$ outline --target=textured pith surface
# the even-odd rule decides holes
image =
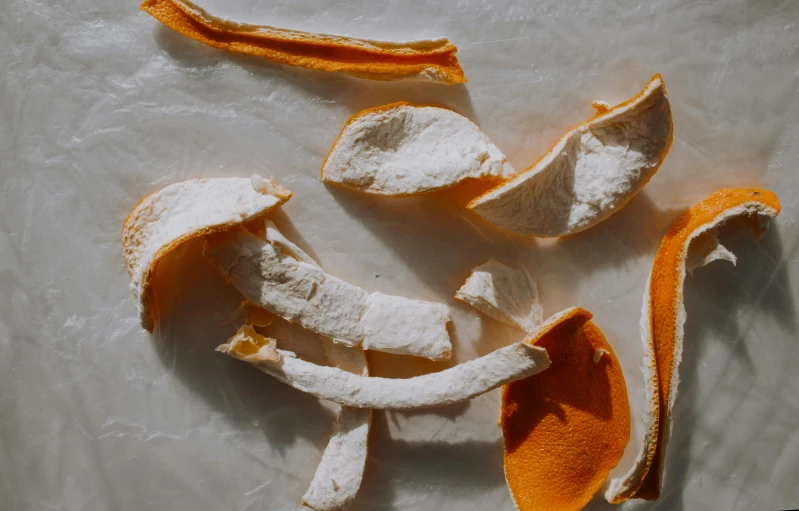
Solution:
[[[323,164],[321,176],[324,181],[342,185],[358,191],[391,196],[409,196],[450,187],[468,180],[502,181],[516,174],[504,155],[475,124],[465,117],[448,109],[430,106],[417,106],[406,103],[396,103],[359,112],[347,122]]]
[[[662,78],[657,74],[638,95],[570,131],[549,150],[538,162],[515,178],[472,201],[469,207],[502,229],[540,237],[564,236],[584,230],[604,220],[621,208],[644,186],[660,167],[672,143],[672,113]]]

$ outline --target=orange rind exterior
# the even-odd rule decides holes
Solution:
[[[293,30],[231,22],[211,15],[199,7],[186,0],[146,0],[140,5],[142,9],[168,27],[188,37],[213,47],[266,58],[276,63],[323,71],[344,73],[361,78],[376,80],[395,80],[406,79],[432,81],[448,84],[466,83],[466,79],[455,55],[457,47],[445,39],[398,42],[388,42],[312,33]]]
[[[630,410],[624,377],[615,354],[599,328],[590,321],[593,315],[582,309],[577,308],[542,335],[528,341],[547,350],[552,361],[549,369],[531,377],[503,386],[500,424],[503,432],[505,476],[516,508],[522,511],[561,511],[582,509],[599,489],[610,471],[622,457],[630,435]]]
[[[755,216],[776,217],[781,209],[779,198],[769,190],[743,189],[722,189],[692,207],[672,225],[663,240],[654,260],[644,307],[648,318],[642,318],[642,328],[646,327],[650,333],[645,351],[654,355],[654,360],[645,359],[645,373],[653,373],[646,383],[654,387],[654,392],[648,392],[644,449],[639,457],[643,467],[638,467],[639,476],[625,481],[625,490],[608,496],[609,502],[620,503],[630,498],[656,500],[660,495],[664,456],[670,429],[672,408],[676,397],[678,378],[677,368],[681,358],[684,320],[683,291],[687,257],[691,241],[701,234],[713,230],[732,218],[741,217],[755,220]],[[760,225],[753,225],[755,231]]]

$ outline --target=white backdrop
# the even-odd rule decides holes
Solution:
[[[588,0],[290,1],[202,0],[208,11],[240,21],[384,39],[448,36],[455,44],[469,83],[464,86],[374,82],[286,67],[209,48],[172,32],[138,10],[137,0],[3,0],[0,10],[0,504],[2,510],[296,510],[331,431],[334,410],[212,350],[233,331],[226,321],[240,298],[203,259],[197,241],[181,248],[158,270],[161,329],[151,337],[139,327],[121,258],[120,231],[124,217],[142,196],[175,181],[198,177],[272,175],[296,195],[274,218],[279,227],[331,273],[369,290],[444,302],[452,308],[455,364],[522,337],[453,299],[472,267],[491,257],[526,266],[537,279],[547,315],[574,304],[591,309],[623,364],[635,420],[643,405],[638,324],[641,301],[652,258],[667,227],[684,209],[720,187],[759,185],[778,192],[784,212],[761,243],[732,232],[726,245],[739,255],[739,266],[717,262],[688,279],[686,341],[679,397],[661,500],[642,509],[781,509],[799,507],[799,343],[797,339],[799,142],[799,2],[766,0],[615,2]],[[596,228],[563,240],[543,242],[504,235],[466,212],[458,192],[389,201],[325,187],[317,178],[322,160],[346,119],[360,109],[400,100],[444,104],[476,121],[519,170],[534,162],[565,130],[591,116],[590,100],[621,101],[638,92],[655,71],[663,74],[674,110],[675,136],[670,155],[647,187],[626,208]],[[466,404],[412,413],[376,413],[366,480],[353,510],[512,510],[503,475],[501,434],[496,425],[500,395],[496,391]],[[446,367],[387,355],[369,355],[375,375],[403,376]],[[320,355],[313,336],[280,323],[271,331],[286,345],[311,358]],[[616,474],[625,471],[639,445],[640,423],[633,421],[633,439]],[[589,509],[613,509],[597,497]]]

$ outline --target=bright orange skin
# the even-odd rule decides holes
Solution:
[[[683,276],[687,244],[692,233],[704,225],[713,223],[728,210],[748,204],[760,204],[779,213],[781,206],[777,196],[771,191],[759,189],[721,189],[694,206],[673,224],[664,238],[654,260],[650,281],[650,318],[659,387],[657,409],[659,414],[657,444],[651,447],[653,455],[649,470],[640,487],[631,497],[654,501],[660,496],[662,456],[662,440],[670,421],[668,405],[671,392],[672,379],[677,369],[675,365],[675,351],[678,328],[677,314],[682,295]]]
[[[505,444],[505,472],[510,491],[519,511],[580,510],[587,504],[605,481],[609,472],[621,460],[630,435],[630,411],[625,381],[618,361],[600,329],[591,322],[589,314],[563,323],[544,336],[535,341],[534,345],[546,348],[552,365],[540,374],[503,386],[501,423]],[[607,351],[596,363],[592,359],[599,348]]]
[[[368,45],[356,39],[319,35],[294,31],[275,29],[270,33],[253,32],[256,27],[238,25],[200,17],[169,0],[145,0],[141,8],[167,26],[188,37],[217,48],[263,57],[278,63],[331,72],[341,72],[364,78],[379,80],[389,80],[415,77],[425,70],[432,70],[439,74],[438,82],[454,84],[467,82],[455,55],[457,48],[451,43],[432,44],[424,48],[412,45],[403,46],[390,43]]]

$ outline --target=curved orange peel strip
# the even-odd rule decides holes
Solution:
[[[146,0],[140,5],[142,9],[167,26],[188,37],[217,48],[266,58],[277,63],[331,72],[341,72],[361,78],[380,80],[408,79],[440,82],[450,84],[465,83],[466,79],[455,55],[457,48],[445,38],[404,42],[388,42],[312,33],[293,30],[231,22],[214,16],[187,0]]]
[[[261,217],[290,199],[291,192],[255,174],[252,178],[222,178],[190,180],[170,185],[142,199],[126,218],[122,230],[123,259],[131,280],[131,287],[136,297],[142,327],[152,333],[157,319],[157,312],[152,305],[152,280],[159,260],[183,243],[193,238],[226,230]]]
[[[715,230],[732,218],[739,217],[758,222],[762,217],[773,218],[781,211],[780,201],[772,191],[754,189],[721,189],[694,206],[673,224],[664,238],[655,257],[644,298],[641,322],[642,341],[645,354],[642,368],[647,385],[647,408],[644,418],[644,440],[642,448],[633,466],[623,477],[613,480],[606,494],[607,500],[612,503],[620,503],[631,498],[655,500],[659,497],[664,456],[671,425],[671,413],[676,397],[679,380],[677,370],[681,358],[686,314],[683,302],[683,292],[685,275],[692,265],[702,265],[717,259],[735,260],[730,253],[716,242]],[[703,252],[698,259],[689,254],[689,248],[695,239]],[[758,223],[751,226],[759,230]]]
[[[503,386],[501,421],[505,449],[504,462],[506,479],[515,505],[520,511],[545,510],[580,510],[587,504],[622,457],[630,435],[630,411],[624,376],[613,351],[599,328],[590,321],[591,313],[578,308],[571,321],[562,323],[547,336],[535,340],[535,345],[546,349],[551,359],[551,366],[547,371]]]

